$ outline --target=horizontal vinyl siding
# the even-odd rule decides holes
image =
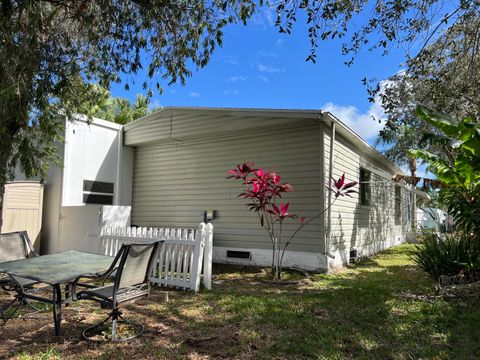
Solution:
[[[281,126],[290,126],[294,123],[311,124],[318,121],[318,118],[287,118],[283,116],[278,117],[274,115],[251,116],[233,115],[226,112],[184,112],[179,110],[171,112],[159,112],[150,120],[128,129],[125,134],[125,145],[141,145],[149,142],[179,139],[189,139],[201,137],[223,136],[227,133],[237,133],[241,131],[250,131],[254,128],[271,128]]]
[[[258,166],[277,171],[282,176],[282,180],[291,183],[296,191],[285,195],[283,200],[291,203],[291,211],[307,218],[317,215],[321,206],[320,192],[322,187],[320,179],[321,161],[320,141],[321,135],[318,125],[306,124],[300,127],[257,132],[246,135],[206,141],[143,145],[136,148],[135,157],[132,216],[132,223],[143,226],[193,226],[199,222],[201,210],[214,209],[217,217],[214,221],[214,245],[227,247],[254,248],[270,249],[270,241],[265,231],[260,228],[257,214],[248,211],[246,205],[247,201],[237,197],[243,188],[240,181],[226,178],[228,170],[245,161],[255,161]],[[303,229],[288,249],[296,251],[322,252],[322,231],[321,220],[319,219]],[[292,220],[284,228],[285,240],[297,226]]]
[[[335,142],[333,176],[336,179],[345,173],[346,181],[360,181],[360,166],[371,172],[371,197],[370,206],[360,205],[359,193],[353,193],[351,198],[347,197],[341,197],[337,199],[332,207],[332,227],[331,250],[356,248],[383,249],[382,244],[399,235],[405,235],[409,225],[407,221],[407,191],[402,187],[401,214],[400,224],[395,221],[395,185],[391,179],[392,174],[388,174],[385,166],[365,156],[344,138],[337,136]],[[325,135],[325,159],[326,166],[325,170],[328,177],[328,163],[330,148],[330,135],[327,131]],[[354,189],[359,191],[359,184]]]

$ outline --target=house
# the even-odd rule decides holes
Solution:
[[[205,213],[214,214],[214,262],[264,266],[271,264],[271,242],[259,224],[257,214],[248,211],[244,200],[237,196],[241,190],[240,184],[226,178],[227,170],[247,161],[254,161],[259,166],[276,171],[296,189],[283,199],[289,202],[291,211],[308,219],[323,211],[334,199],[326,188],[331,177],[339,178],[344,172],[348,181],[359,181],[358,194],[337,199],[326,213],[302,229],[286,251],[283,265],[315,271],[323,271],[344,265],[359,257],[366,256],[404,241],[411,228],[412,216],[410,202],[413,196],[404,183],[393,183],[392,176],[403,172],[333,115],[316,110],[295,110],[167,107],[124,126],[96,119],[90,124],[84,117],[66,124],[66,144],[61,149],[64,160],[63,168],[53,169],[45,188],[45,202],[53,213],[43,222],[47,253],[74,248],[95,251],[98,226],[107,223],[144,226],[193,227],[201,221]],[[292,222],[283,227],[287,236],[299,225]],[[98,214],[109,211],[114,204],[110,218]]]
[[[303,228],[285,254],[284,265],[316,271],[322,271],[347,264],[354,258],[366,256],[404,241],[411,228],[412,215],[409,204],[412,195],[403,184],[391,181],[393,175],[403,173],[400,169],[367,143],[332,114],[314,110],[236,109],[167,107],[124,126],[124,145],[134,147],[132,206],[132,223],[142,226],[189,226],[199,221],[201,211],[214,210],[214,262],[254,265],[271,265],[271,242],[259,224],[257,214],[247,211],[244,200],[237,196],[241,190],[239,184],[225,178],[227,170],[246,161],[254,161],[259,166],[276,171],[297,190],[287,195],[291,211],[307,218],[317,215],[334,200],[326,189],[331,176],[337,178],[345,172],[347,180],[360,182],[359,193],[349,198],[337,199],[327,214]],[[292,223],[283,228],[288,236],[298,225]]]
[[[441,209],[428,207],[426,208],[417,208],[416,212],[417,214],[417,225],[419,230],[423,230],[441,232],[452,231],[454,224],[454,220],[452,215],[450,215],[445,211]]]

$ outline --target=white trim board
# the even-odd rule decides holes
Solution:
[[[404,243],[406,239],[405,235],[396,235],[389,238],[384,241],[377,242],[373,242],[368,244],[356,246],[352,248],[348,247],[339,247],[334,250],[332,249],[330,253],[335,257],[333,258],[329,257],[328,262],[328,272],[337,269],[342,268],[350,263],[350,250],[357,249],[357,258],[369,257],[379,252],[398,245]]]
[[[216,263],[241,265],[252,266],[271,266],[272,258],[272,250],[263,249],[247,248],[221,247],[215,245],[213,248],[213,262]],[[300,268],[304,270],[316,272],[325,272],[327,265],[325,255],[317,253],[290,251],[286,251],[283,262],[283,267]],[[251,259],[227,258],[227,250],[233,251],[251,252]]]

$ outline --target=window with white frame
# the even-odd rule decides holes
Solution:
[[[359,175],[360,183],[359,189],[360,193],[360,204],[366,206],[370,206],[371,204],[371,172],[363,168],[360,168],[360,177]]]
[[[401,199],[402,194],[401,187],[397,185],[396,187],[395,185],[395,206],[394,210],[395,224],[400,224],[401,220],[401,216],[402,198]]]

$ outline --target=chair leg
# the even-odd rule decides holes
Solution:
[[[0,317],[3,321],[3,325],[9,320],[13,318],[20,308],[25,305],[32,309],[34,311],[24,315],[29,316],[43,311],[46,309],[36,307],[29,299],[25,297],[18,291],[13,300],[7,305],[0,309]],[[14,311],[10,311],[13,307]]]
[[[13,318],[13,317],[17,312],[21,306],[22,305],[21,301],[17,295],[12,301],[2,308],[0,309],[1,317],[4,325],[8,320],[9,320]],[[9,314],[8,314],[12,308],[15,309]],[[17,303],[19,303],[15,306],[13,306]]]
[[[112,318],[112,341],[117,341],[117,322],[118,317],[115,315],[113,315]]]
[[[114,308],[107,318],[98,323],[91,326],[85,329],[82,334],[83,338],[90,341],[101,341],[104,339],[93,339],[93,336],[97,335],[101,332],[97,331],[110,319],[112,319],[112,324],[111,341],[115,342],[126,341],[130,340],[139,336],[144,332],[145,328],[143,324],[127,320],[128,319],[123,318],[122,313],[118,308]],[[127,324],[135,328],[137,330],[131,336],[124,338],[118,338],[118,324]]]
[[[26,305],[34,311],[33,313],[44,311],[48,309],[48,304],[44,304],[45,306],[44,308],[40,308],[34,305],[33,304],[29,299],[25,299],[25,297],[22,301],[22,304]]]

